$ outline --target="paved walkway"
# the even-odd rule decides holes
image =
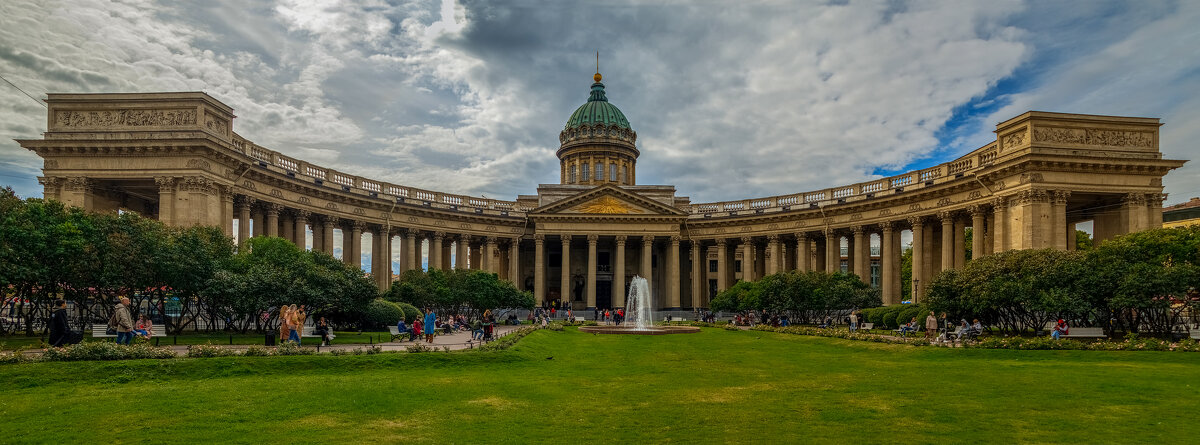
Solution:
[[[480,346],[481,341],[471,341],[471,333],[466,331],[457,331],[451,334],[443,334],[435,336],[433,343],[425,343],[423,339],[412,341],[387,342],[371,344],[358,343],[350,344],[338,344],[336,337],[331,346],[317,346],[319,339],[315,338],[303,338],[302,347],[317,349],[321,352],[327,352],[333,350],[345,350],[364,349],[375,346],[379,347],[384,351],[404,351],[409,347],[415,344],[423,344],[440,350],[444,347],[454,350],[472,349]],[[521,326],[500,325],[495,328],[494,335],[498,338],[509,334]],[[163,347],[170,348],[178,356],[185,356],[187,352],[187,345],[168,345]],[[244,350],[252,345],[213,345],[236,350]],[[40,349],[31,349],[24,352],[29,355],[39,355],[44,351]]]

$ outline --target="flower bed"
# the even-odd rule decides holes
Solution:
[[[874,342],[896,344],[903,344],[915,346],[931,346],[930,342],[922,338],[902,338],[859,332],[851,332],[847,329],[831,328],[819,328],[802,326],[774,327],[767,325],[755,325],[751,330],[783,333],[787,334],[812,336]]]

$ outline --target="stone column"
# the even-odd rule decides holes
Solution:
[[[238,203],[239,220],[238,235],[239,246],[245,246],[251,236],[251,208],[255,200],[254,198],[242,195]],[[160,203],[160,218],[161,220],[162,210]],[[173,194],[171,199],[173,200]]]
[[[669,247],[667,253],[667,302],[666,307],[669,309],[678,309],[681,307],[680,284],[681,280],[680,273],[680,245],[681,237],[677,236],[671,236]]]
[[[456,248],[455,257],[455,269],[466,269],[467,267],[469,255],[469,247],[471,236],[463,234],[458,236],[455,244]]]
[[[799,232],[795,235],[797,239],[796,256],[796,271],[805,272],[811,270],[810,260],[811,250],[810,241],[806,233],[803,232]]]
[[[326,253],[333,255],[334,251],[334,229],[339,221],[338,217],[332,216],[325,216],[323,224],[322,250]]]
[[[854,236],[854,247],[855,251],[854,260],[854,266],[855,272],[864,283],[870,284],[870,236],[863,226],[854,226],[852,229]]]
[[[351,243],[350,264],[356,268],[361,270],[362,265],[361,261],[362,249],[362,242],[361,242],[363,230],[366,228],[366,223],[355,221],[352,226],[350,232]]]
[[[383,291],[389,288],[391,283],[391,238],[387,228],[382,226],[377,228],[373,236],[374,242],[372,254],[373,264],[372,269],[372,273],[380,290]]]
[[[174,208],[176,185],[177,179],[173,177],[155,177],[155,182],[159,190],[159,221],[169,226],[174,224]],[[249,207],[246,207],[246,217],[240,219],[239,228],[243,225],[250,227],[246,223],[249,218]],[[242,201],[253,205],[253,198],[247,197]],[[249,237],[248,235],[244,237],[239,236],[239,243],[244,243]]]
[[[1067,202],[1071,194],[1071,191],[1059,190],[1051,193],[1051,223],[1052,227],[1051,234],[1051,245],[1058,250],[1068,250],[1067,244],[1068,236],[1066,232],[1067,228],[1066,213]]]
[[[1067,237],[1066,246],[1067,250],[1076,250],[1077,242],[1077,232],[1076,223],[1068,223],[1067,226],[1066,233]]]
[[[279,213],[283,210],[283,206],[275,203],[267,203],[265,206],[265,221],[264,228],[265,236],[272,237],[279,237]]]
[[[440,269],[442,266],[443,241],[446,233],[441,231],[435,231],[432,236],[429,251],[428,267],[430,270],[435,269]]]
[[[991,228],[994,235],[992,236],[994,243],[992,253],[999,253],[1008,250],[1009,228],[1006,211],[1008,206],[1006,197],[998,197],[992,200],[993,206],[993,227]]]
[[[587,250],[586,281],[585,297],[587,310],[596,308],[596,286],[597,264],[597,251],[598,235],[590,234],[587,238],[588,252]]]
[[[1148,229],[1154,229],[1161,228],[1163,224],[1163,217],[1162,204],[1168,195],[1161,193],[1146,194],[1148,219]],[[1074,233],[1073,228],[1070,233]]]
[[[912,248],[911,283],[912,287],[911,294],[913,302],[917,303],[926,283],[921,282],[921,278],[924,271],[924,257],[926,253],[924,251],[924,224],[923,217],[920,216],[908,217],[909,224],[911,224],[913,237]]]
[[[841,257],[840,250],[840,236],[835,233],[832,229],[827,229],[825,239],[825,271],[828,273],[835,273],[840,271],[840,261]]]
[[[718,292],[725,291],[728,287],[728,264],[728,258],[727,241],[723,238],[716,239],[716,243],[718,254],[718,259],[717,288]]]
[[[742,281],[754,281],[754,276],[753,237],[746,236],[741,238],[742,257]]]
[[[779,272],[779,264],[781,256],[780,249],[779,236],[775,234],[768,235],[767,251],[766,256],[768,257],[765,263],[765,275],[771,275]]]
[[[941,256],[941,270],[948,270],[953,268],[954,264],[954,248],[956,244],[954,241],[954,214],[948,211],[943,211],[938,214],[941,224],[942,229]]]
[[[642,274],[642,278],[647,279],[649,289],[654,289],[652,277],[652,252],[654,237],[652,236],[642,236],[642,260],[641,264]]]
[[[811,240],[813,244],[813,258],[810,264],[813,271],[825,271],[827,264],[826,254],[828,249],[827,247],[829,240],[822,234]]]
[[[894,286],[895,278],[895,270],[892,266],[899,260],[899,256],[894,250],[894,236],[895,238],[894,225],[890,222],[884,222],[880,224],[881,232],[880,242],[881,242],[880,260],[881,278],[880,286],[883,302],[886,304],[895,304],[899,302],[899,290]]]
[[[690,240],[691,246],[691,284],[690,307],[708,307],[703,302],[702,296],[704,292],[706,280],[703,279],[703,267],[706,266],[706,258],[701,257],[700,241],[696,239]]]
[[[534,294],[536,303],[540,306],[545,300],[546,285],[545,278],[546,265],[545,256],[545,236],[541,234],[534,234],[535,251],[534,284]]]
[[[851,228],[851,233],[846,236],[846,268],[848,274],[857,274],[856,268],[857,254],[857,249],[853,232],[853,228]],[[839,252],[840,254],[840,247]]]
[[[519,259],[520,239],[519,237],[517,238],[512,238],[509,244],[509,253],[508,258],[509,262],[508,275],[508,280],[514,284],[519,290],[523,284],[520,278],[520,263]]]
[[[956,216],[954,219],[953,230],[952,234],[954,242],[954,262],[953,267],[956,269],[961,269],[965,264],[965,222],[962,217]]]
[[[453,251],[452,253],[452,243],[453,235],[447,235],[447,237],[443,239],[441,261],[441,270],[452,270]]]
[[[265,219],[261,208],[256,206],[251,209],[251,219],[253,220],[252,229],[252,237],[259,237],[264,235]]]
[[[221,185],[218,188],[220,193],[222,217],[222,225],[224,236],[233,237],[233,219],[235,218],[233,205],[234,201],[233,186]]]
[[[281,214],[280,223],[280,236],[289,241],[294,243],[295,236],[294,235],[294,218],[288,213]]]
[[[499,262],[496,257],[496,238],[490,236],[485,238],[484,257],[485,255],[484,264],[488,272],[499,274]]]
[[[415,229],[408,229],[405,234],[404,252],[405,260],[405,270],[419,270],[421,269],[419,248],[416,239],[417,234]]]
[[[561,301],[566,302],[572,302],[570,288],[571,283],[570,264],[570,249],[571,235],[561,235],[562,252],[561,259],[561,280],[560,287]]]
[[[478,243],[472,243],[467,245],[468,253],[468,267],[472,270],[483,270],[483,263],[481,251],[482,251],[482,240]]]
[[[972,260],[979,258],[986,255],[985,248],[986,234],[985,224],[986,214],[981,206],[974,205],[967,208],[971,215],[972,225]]]
[[[625,296],[626,265],[625,256],[627,237],[626,235],[617,235],[615,243],[614,279],[612,287],[613,296],[612,297],[613,307],[625,307]]]
[[[294,243],[302,250],[307,250],[307,228],[308,220],[311,216],[311,212],[307,210],[298,210],[295,216]]]

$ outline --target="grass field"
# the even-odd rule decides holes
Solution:
[[[756,332],[707,329],[698,334],[666,336],[596,336],[569,329],[565,332],[536,331],[508,351],[344,356],[190,359],[155,361],[50,363],[0,366],[0,442],[31,443],[194,442],[207,441],[270,443],[438,442],[443,443],[615,442],[620,443],[703,442],[791,443],[812,441],[870,443],[1056,442],[1063,443],[1195,442],[1200,428],[1194,417],[1200,410],[1200,355],[1190,353],[972,350],[923,348]]]

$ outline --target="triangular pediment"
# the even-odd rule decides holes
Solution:
[[[684,212],[673,207],[667,206],[633,192],[611,185],[603,185],[533,210],[530,214],[551,215],[586,215],[590,214],[601,215],[658,216],[664,215],[677,216],[686,216]]]

